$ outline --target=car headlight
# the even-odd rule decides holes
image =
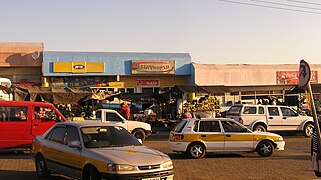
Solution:
[[[168,161],[162,164],[161,165],[162,168],[167,168],[165,169],[169,168],[173,168],[173,164],[171,160],[169,161]]]
[[[279,137],[278,140],[279,141],[283,141],[283,137]]]
[[[125,171],[133,171],[135,170],[134,166],[122,164],[108,164],[108,165],[107,167],[109,172]]]

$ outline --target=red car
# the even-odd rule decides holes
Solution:
[[[35,136],[41,135],[45,132],[51,127],[58,122],[66,121],[65,117],[55,108],[52,104],[39,102],[17,101],[0,101],[0,149],[17,148],[31,147],[32,141]]]

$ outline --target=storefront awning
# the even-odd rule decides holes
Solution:
[[[182,93],[206,93],[208,92],[199,86],[189,86],[177,85],[171,90],[173,91],[177,91],[175,92],[180,91]]]
[[[222,85],[214,86],[183,86],[177,85],[179,86],[173,86],[175,87],[171,90],[175,92],[188,93],[208,93],[214,95],[221,95],[227,92],[230,92],[230,89],[227,87]]]
[[[293,85],[290,90],[287,94],[294,94],[305,93],[305,90],[303,89],[301,89],[297,86],[299,85]],[[312,93],[321,93],[321,84],[311,84]]]
[[[39,86],[27,86],[13,85],[14,87],[14,98],[15,100],[28,101],[41,101],[56,104],[61,104],[59,103],[65,104],[69,103],[71,104],[75,104],[91,96],[92,92],[88,89],[80,88],[71,88],[67,87],[61,88],[46,88]]]

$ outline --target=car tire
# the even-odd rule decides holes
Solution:
[[[255,125],[253,129],[253,131],[258,132],[266,132],[266,128],[262,125],[258,124],[260,125]]]
[[[272,142],[268,141],[263,141],[259,143],[256,149],[258,154],[262,157],[268,157],[272,155],[274,150],[274,146],[273,146]]]
[[[199,159],[203,157],[205,155],[206,151],[205,146],[201,143],[196,142],[198,143],[193,143],[188,146],[186,153],[189,157],[195,159]]]
[[[132,133],[137,139],[141,139],[143,142],[145,140],[146,136],[145,132],[141,129],[137,129],[132,132]]]
[[[98,180],[102,179],[100,177],[100,175],[98,171],[95,167],[91,166],[87,168],[84,174],[83,180]]]
[[[307,123],[304,127],[303,131],[303,135],[306,137],[312,137],[314,129],[314,125],[311,123]]]
[[[38,177],[42,178],[46,178],[50,177],[51,172],[49,171],[51,170],[48,170],[44,157],[41,155],[37,156],[36,159],[35,164],[36,168],[36,172],[38,176]]]

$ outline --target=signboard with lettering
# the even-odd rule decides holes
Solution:
[[[104,62],[54,62],[53,65],[53,72],[56,73],[103,73],[104,71]]]
[[[155,61],[149,60],[140,61],[136,60],[133,60],[132,63],[132,74],[174,74],[175,72],[175,61],[171,60],[165,60],[163,61],[159,60]]]
[[[160,86],[160,80],[137,80],[136,82],[136,86],[139,87],[156,87]]]
[[[298,84],[299,80],[299,71],[277,71],[277,84]],[[317,84],[318,82],[318,72],[316,71],[311,71],[311,75],[310,82],[312,84]]]

